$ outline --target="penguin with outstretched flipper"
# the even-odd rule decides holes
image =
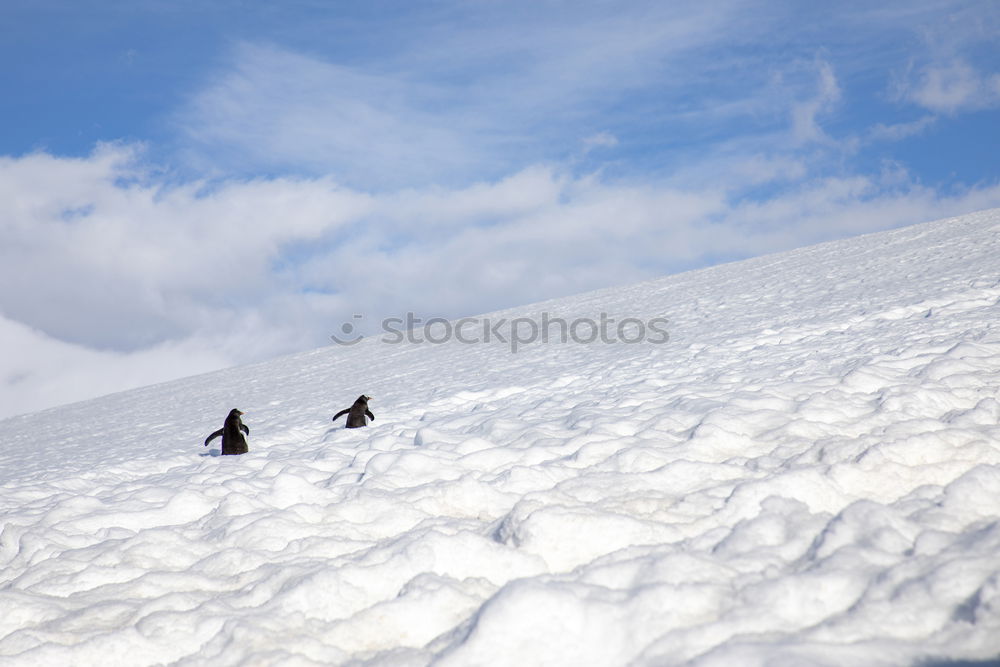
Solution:
[[[222,436],[222,455],[236,455],[248,453],[248,446],[245,435],[249,435],[249,428],[242,422],[241,417],[244,413],[234,407],[225,419],[224,426],[210,435],[205,441],[205,447],[216,437]]]
[[[366,417],[374,421],[374,416],[368,407],[368,402],[372,397],[361,394],[351,407],[340,411],[331,420],[336,421],[341,415],[348,414],[347,419],[346,428],[355,428],[367,426],[368,423]]]

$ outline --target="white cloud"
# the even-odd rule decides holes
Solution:
[[[227,367],[234,361],[222,352],[222,341],[191,338],[165,342],[146,349],[130,353],[103,351],[61,341],[22,324],[0,316],[0,343],[5,351],[0,369],[0,417],[35,411],[48,407]]]
[[[965,61],[955,59],[947,63],[929,65],[921,69],[913,80],[900,85],[898,93],[901,97],[937,113],[953,114],[958,112],[1000,107],[1000,74],[980,72]]]
[[[841,100],[841,90],[832,67],[829,63],[821,61],[816,64],[817,88],[815,96],[808,100],[796,103],[792,106],[791,113],[792,126],[791,130],[794,141],[798,144],[817,143],[831,143],[831,139],[821,128],[817,120],[818,116],[831,110]]]
[[[225,182],[207,191],[202,183],[166,188],[137,164],[134,148],[104,146],[89,159],[64,159],[42,154],[0,160],[0,267],[0,309],[4,314],[66,341],[102,348],[125,349],[143,347],[196,328],[209,328],[215,323],[217,307],[245,302],[272,291],[270,267],[287,245],[314,241],[356,217],[369,205],[366,196],[341,190],[322,179],[306,181],[283,179]]]
[[[873,140],[898,141],[921,134],[938,120],[936,115],[926,115],[916,120],[908,122],[890,124],[878,123],[871,128],[869,132],[869,138]]]
[[[584,149],[588,151],[600,148],[613,148],[619,144],[618,138],[611,133],[604,131],[589,136],[583,139]]]

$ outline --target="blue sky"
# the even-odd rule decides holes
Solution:
[[[997,137],[995,76],[1000,66],[997,7],[983,2],[844,3],[818,8],[808,3],[518,2],[112,2],[90,3],[14,0],[4,4],[1,48],[6,63],[0,81],[9,93],[0,145],[8,156],[43,150],[58,155],[86,155],[101,141],[145,142],[148,154],[191,179],[217,168],[222,175],[331,174],[365,191],[426,183],[457,185],[502,176],[524,164],[556,160],[583,171],[600,167],[622,176],[668,176],[707,154],[750,141],[759,153],[788,130],[790,107],[818,96],[822,67],[831,67],[838,93],[816,103],[815,120],[832,142],[860,142],[835,156],[837,164],[872,169],[885,159],[904,160],[908,169],[937,183],[965,183],[998,174],[984,152]],[[342,156],[360,150],[333,129],[291,132],[280,115],[294,111],[315,122],[332,114],[368,133],[390,132],[390,151],[376,152],[369,171],[345,165]],[[394,155],[422,154],[429,144],[448,150],[426,169],[384,164]],[[283,144],[265,152],[226,132],[284,130]],[[902,141],[872,136],[873,128],[915,124],[925,124]],[[614,137],[614,150],[599,142],[588,151],[588,137]],[[930,79],[942,73],[937,90]]]
[[[368,324],[412,310],[427,317],[468,315],[823,241],[1000,205],[1000,5],[991,2],[921,1],[871,3],[516,1],[407,2],[109,1],[97,3],[7,0],[0,11],[0,239],[0,339],[22,352],[0,369],[0,390],[10,413],[324,344],[340,323],[361,312]]]

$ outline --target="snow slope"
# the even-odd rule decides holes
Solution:
[[[1000,209],[529,306],[493,316],[670,318],[668,344],[535,343],[512,353],[506,343],[391,345],[374,338],[0,421],[0,663],[7,665],[906,665],[966,664],[1000,657]],[[250,455],[223,458],[201,446],[232,407],[240,407],[251,430]],[[377,420],[367,429],[346,430],[329,418],[364,391]]]

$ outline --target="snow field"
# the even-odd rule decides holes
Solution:
[[[1000,211],[990,211],[531,306],[505,316],[550,312],[562,317],[669,317],[671,339],[667,344],[536,343],[511,354],[507,345],[391,345],[372,339],[0,421],[0,659],[4,664],[703,665],[896,665],[1000,657],[1000,287]],[[200,445],[233,406],[245,410],[251,454],[226,458]],[[363,392],[372,395],[373,426],[346,431],[329,418]]]

